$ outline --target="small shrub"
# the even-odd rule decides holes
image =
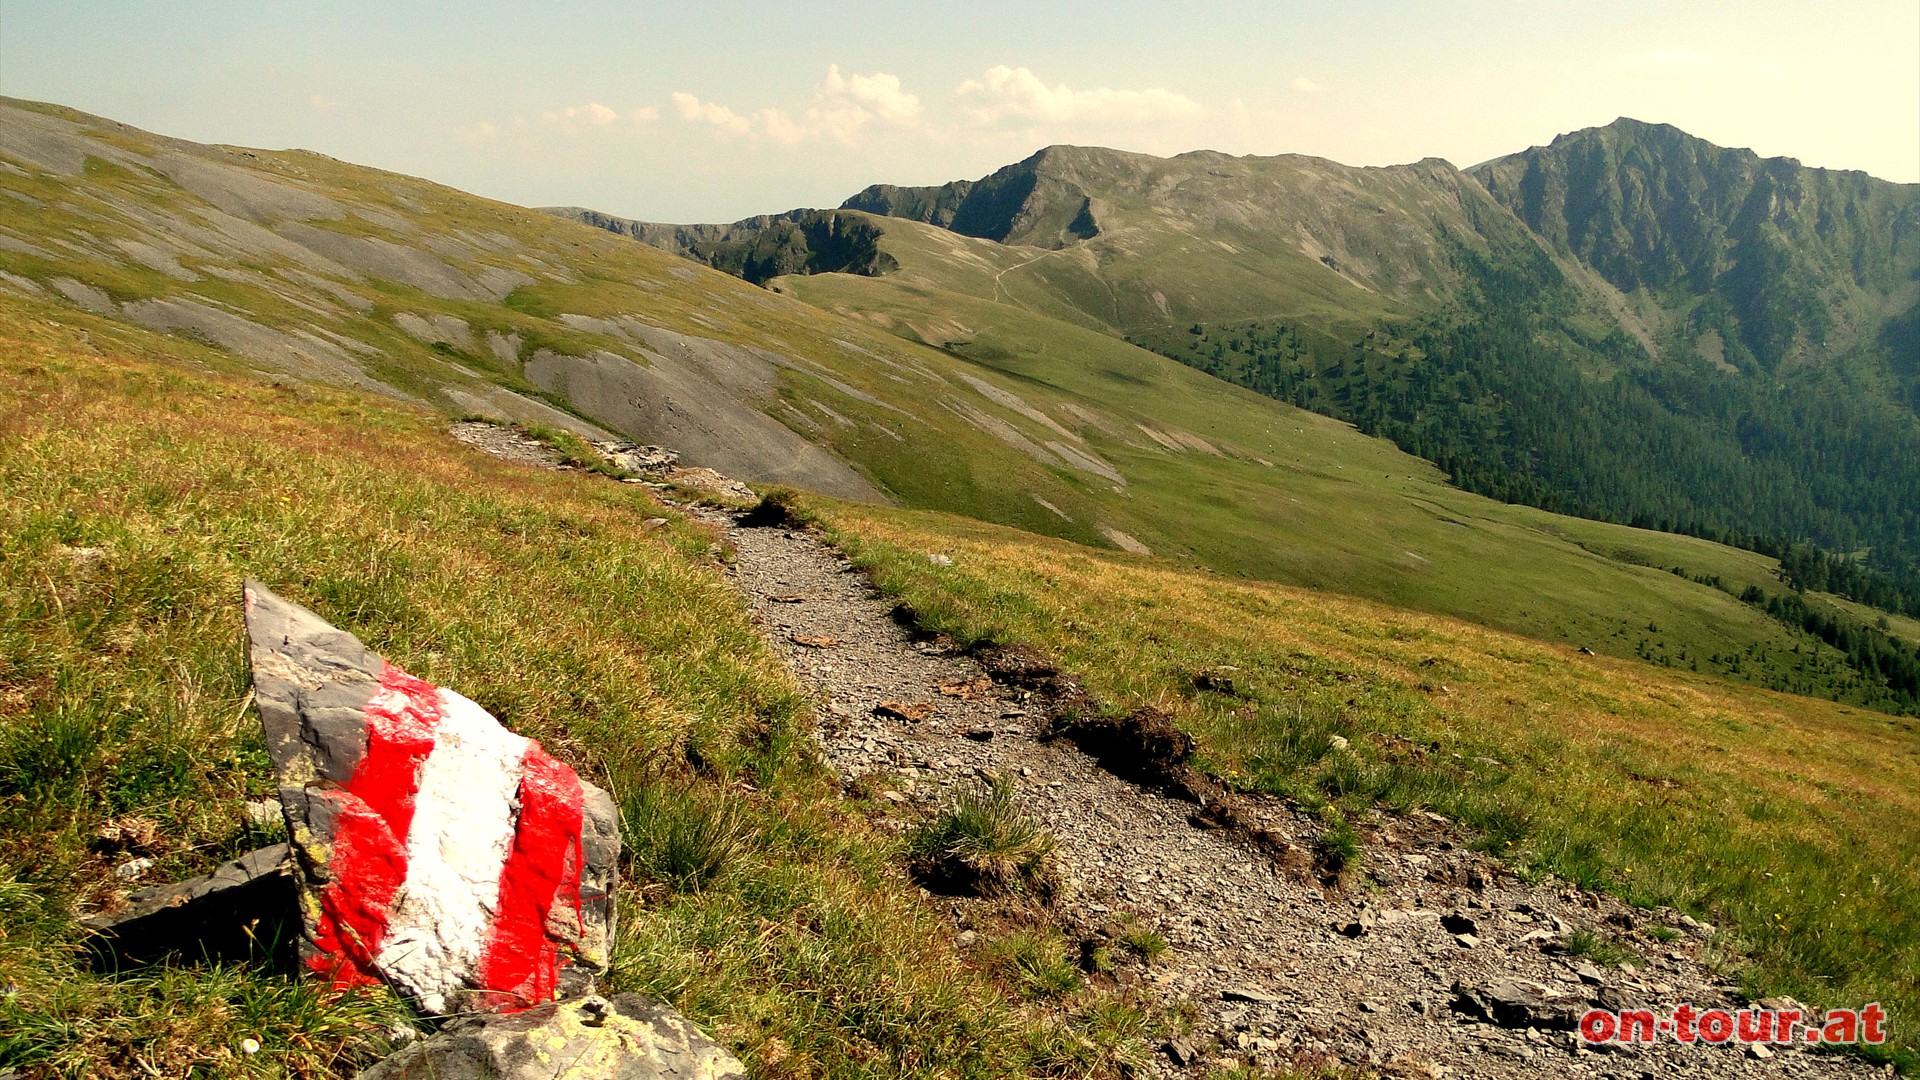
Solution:
[[[798,505],[797,493],[788,488],[773,488],[765,493],[760,500],[739,519],[739,524],[745,527],[760,528],[794,527],[804,524],[805,520]]]
[[[981,896],[1028,896],[1050,903],[1062,888],[1051,835],[1015,807],[1011,783],[998,777],[990,783],[965,789],[949,807],[914,829],[907,839],[909,870],[930,890]]]

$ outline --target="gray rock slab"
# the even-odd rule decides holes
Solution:
[[[736,478],[757,482],[790,484],[857,501],[885,502],[879,491],[846,462],[810,442],[762,410],[778,400],[779,369],[766,352],[680,335],[668,351],[647,354],[646,364],[604,350],[582,357],[540,348],[527,362],[524,375],[537,387],[563,397],[591,418],[635,439],[676,448],[688,464],[709,467]],[[588,329],[615,326],[609,321],[562,317],[570,325]]]
[[[296,907],[294,864],[290,845],[283,843],[256,850],[222,864],[210,874],[132,893],[124,911],[82,920],[97,935],[92,950],[97,959],[110,963],[144,963],[174,954],[229,962],[261,957],[280,961],[293,941]]]
[[[359,1080],[635,1080],[722,1080],[746,1075],[742,1063],[673,1010],[634,993],[610,999],[592,996],[554,1003],[513,1014],[458,1019],[427,1040],[410,1045],[359,1075]]]
[[[1578,1026],[1580,1016],[1587,1008],[1585,1000],[1549,1000],[1512,980],[1501,979],[1478,985],[1457,982],[1454,986],[1455,1010],[1502,1027],[1571,1030]]]

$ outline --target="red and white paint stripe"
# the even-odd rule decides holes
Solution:
[[[389,664],[383,666],[379,689],[366,705],[368,750],[340,797],[312,964],[344,987],[386,978],[410,993],[429,1011],[443,1013],[451,1006],[512,1009],[550,1000],[556,992],[562,938],[578,939],[582,924],[578,881],[582,863],[583,798],[579,777],[532,741],[508,731],[476,703],[456,693],[430,685]]]

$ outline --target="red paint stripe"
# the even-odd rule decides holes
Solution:
[[[431,752],[441,713],[436,688],[383,661],[379,689],[364,707],[369,744],[346,788],[334,794],[338,809],[328,867],[330,881],[320,895],[321,910],[313,940],[319,952],[309,962],[312,968],[331,977],[338,988],[379,982],[374,961],[389,926],[391,904],[406,878],[408,831],[412,821],[420,767]]]
[[[571,768],[549,756],[537,743],[530,743],[524,758],[515,837],[501,876],[499,899],[489,940],[481,960],[479,988],[490,1007],[511,1010],[551,1001],[557,992],[560,942],[554,931],[577,937],[583,928],[578,880],[583,864],[583,795],[580,780]]]

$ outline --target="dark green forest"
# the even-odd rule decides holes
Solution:
[[[1469,284],[1464,304],[1404,323],[1383,323],[1353,345],[1284,320],[1188,329],[1138,343],[1266,395],[1353,423],[1439,465],[1465,490],[1563,513],[1700,536],[1788,559],[1805,586],[1828,589],[1889,610],[1920,613],[1920,422],[1905,404],[1860,385],[1864,376],[1844,365],[1801,367],[1777,378],[1750,376],[1761,364],[1730,335],[1727,371],[1684,351],[1655,363],[1617,328],[1602,336],[1582,334],[1574,290],[1547,255],[1496,262],[1466,249],[1455,255]],[[1920,373],[1920,347],[1908,343],[1900,360]],[[1702,304],[1700,321],[1722,314]]]

